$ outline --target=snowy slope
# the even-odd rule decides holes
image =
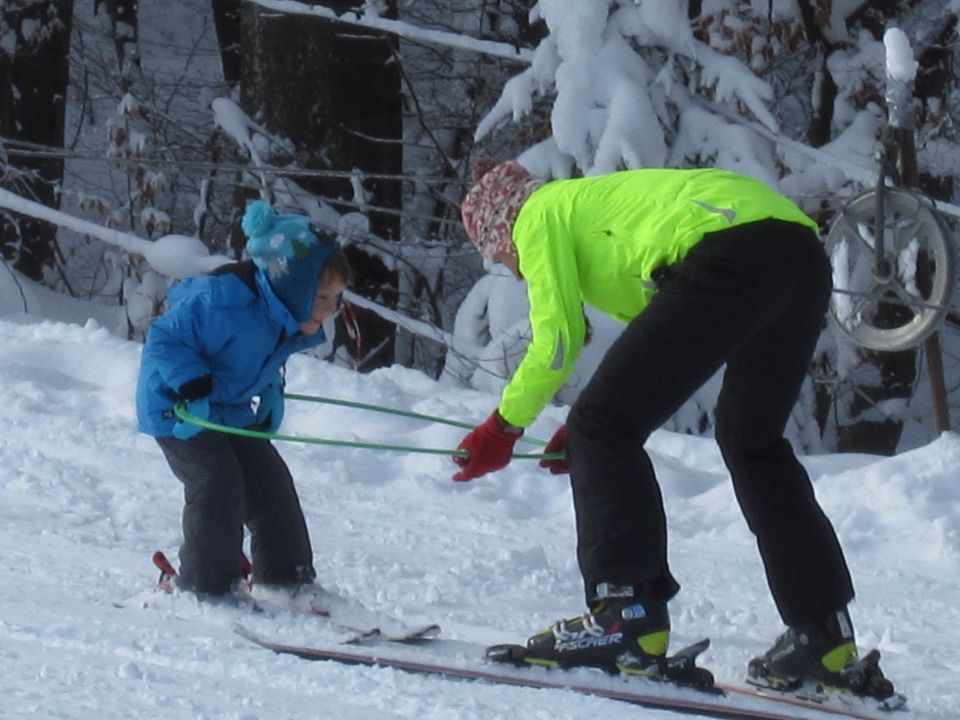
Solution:
[[[154,593],[150,553],[159,547],[175,558],[179,537],[180,489],[151,438],[136,433],[132,400],[140,348],[97,327],[22,319],[0,321],[0,588],[0,718],[244,718],[448,719],[535,718],[666,718],[670,715],[564,693],[447,682],[381,670],[308,663],[258,650],[230,632],[238,612]],[[518,640],[560,616],[581,612],[582,600],[574,554],[573,517],[567,483],[524,461],[469,485],[450,482],[453,464],[444,456],[386,453],[288,443],[280,447],[296,477],[312,534],[320,582],[410,620],[440,622],[448,637],[489,642]],[[805,457],[820,497],[841,534],[860,593],[853,610],[862,645],[879,645],[887,671],[911,698],[912,718],[956,717],[960,660],[960,437],[950,434],[923,448],[889,459],[866,456]],[[764,649],[780,630],[755,551],[712,441],[659,432],[650,442],[669,508],[672,565],[685,587],[672,605],[676,645],[709,634],[715,641],[705,660],[725,682],[739,680],[748,657]],[[438,383],[410,370],[395,368],[363,376],[300,356],[289,363],[288,391],[351,398],[470,421],[483,420],[496,398]],[[284,432],[441,448],[454,448],[462,433],[454,428],[291,401]],[[564,416],[563,408],[551,408],[529,434],[547,438]]]

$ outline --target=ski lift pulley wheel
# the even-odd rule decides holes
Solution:
[[[954,280],[954,259],[949,237],[942,221],[929,199],[919,194],[899,188],[883,188],[883,258],[878,257],[876,237],[877,208],[878,198],[876,190],[865,192],[848,202],[837,217],[826,239],[826,248],[833,270],[834,291],[831,301],[831,313],[841,328],[863,347],[881,351],[904,350],[920,343],[936,330],[946,314]]]

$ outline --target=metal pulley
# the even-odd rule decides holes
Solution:
[[[831,302],[831,312],[838,325],[861,346],[878,351],[904,350],[920,343],[936,330],[948,311],[954,284],[954,257],[949,235],[939,215],[925,196],[899,188],[885,187],[879,192],[872,190],[855,197],[844,206],[827,236],[826,247],[833,269],[834,291]]]

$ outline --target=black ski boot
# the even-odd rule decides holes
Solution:
[[[752,685],[788,692],[795,691],[805,685],[812,685],[822,690],[842,690],[861,696],[883,700],[894,695],[893,684],[884,677],[879,667],[879,651],[873,650],[863,660],[859,659],[851,620],[846,608],[833,613],[822,623],[813,623],[791,627],[777,639],[772,648],[762,656],[752,659],[749,664],[747,681]]]
[[[519,667],[532,665],[563,669],[582,667],[598,668],[610,673],[638,676],[652,680],[667,682],[709,693],[720,693],[709,670],[696,666],[696,659],[710,644],[706,639],[684,648],[672,655],[666,655],[671,632],[666,602],[637,597],[632,586],[614,586],[602,582],[597,588],[597,598],[590,606],[590,610],[579,617],[563,620],[529,638],[526,645],[501,644],[487,647],[484,658],[496,662],[509,663]]]
[[[528,639],[525,656],[526,663],[565,668],[580,666],[598,667],[609,671],[655,677],[659,676],[669,643],[670,625],[666,602],[644,602],[634,596],[632,587],[612,588],[604,583],[601,588],[608,591],[592,603],[590,610],[579,617],[559,621],[552,626]]]

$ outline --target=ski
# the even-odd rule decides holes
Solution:
[[[726,692],[747,697],[758,697],[783,705],[799,708],[821,710],[827,717],[852,718],[856,720],[883,720],[890,717],[891,713],[908,709],[905,696],[898,694],[884,700],[858,696],[842,690],[831,690],[818,686],[812,685],[790,691],[776,690],[771,688],[749,687],[730,685],[717,685]]]
[[[411,625],[389,615],[369,608],[360,602],[323,589],[318,586],[310,588],[310,593],[294,594],[251,584],[252,566],[244,554],[241,558],[241,569],[244,582],[241,590],[256,613],[288,613],[294,615],[315,617],[348,633],[340,642],[344,644],[354,644],[381,637],[392,642],[412,644],[429,640],[439,634],[441,628],[436,624]],[[160,573],[156,586],[157,590],[172,594],[176,587],[177,570],[163,552],[158,550],[152,555],[152,562]]]
[[[812,703],[819,704],[839,712],[863,710],[887,712],[906,709],[906,698],[903,694],[895,692],[893,683],[885,677],[879,665],[880,651],[873,649],[856,662],[842,670],[838,686],[832,686],[814,680],[792,679],[778,677],[771,672],[763,659],[758,658],[750,662],[746,680],[751,692],[759,693],[781,701]]]
[[[748,677],[746,681],[748,687],[731,686],[724,688],[729,692],[751,695],[758,695],[777,702],[804,707],[816,706],[828,709],[838,716],[857,718],[880,718],[892,712],[907,709],[907,697],[900,693],[892,692],[889,696],[882,698],[858,695],[842,688],[832,688],[816,682],[808,681],[785,688],[762,684],[755,679]]]
[[[653,671],[657,675],[651,675],[651,668],[643,667],[635,663],[625,662],[621,667],[623,675],[637,677],[714,694],[724,694],[716,686],[713,675],[709,670],[696,665],[696,658],[704,652],[710,645],[709,639],[702,639],[660,660]],[[484,658],[491,661],[510,664],[516,667],[544,666],[563,670],[563,665],[551,663],[529,657],[528,650],[525,646],[514,644],[499,644],[486,647],[483,653]],[[599,667],[595,669],[605,670],[616,674],[618,670]]]
[[[514,667],[505,662],[482,662],[483,647],[469,646],[476,654],[471,658],[459,650],[454,658],[428,651],[442,646],[446,641],[439,639],[424,648],[409,648],[397,645],[345,646],[298,645],[275,641],[236,625],[237,634],[259,647],[281,654],[286,654],[313,661],[326,661],[350,665],[392,669],[403,672],[452,680],[564,691],[627,703],[651,709],[683,713],[722,720],[829,720],[839,718],[855,718],[859,720],[877,720],[878,715],[839,710],[819,704],[771,697],[745,688],[717,685],[709,692],[673,683],[625,675],[609,675],[593,669],[550,670],[540,667]]]
[[[393,642],[404,643],[414,643],[428,640],[440,633],[439,625],[432,623],[420,625],[412,625],[390,615],[370,608],[358,601],[323,589],[318,586],[310,588],[309,593],[291,595],[285,592],[266,587],[253,585],[247,591],[254,603],[265,609],[272,609],[297,615],[317,616],[330,623],[360,632],[369,629],[371,636],[376,635]]]
[[[158,550],[152,556],[152,562],[159,571],[160,575],[156,583],[156,590],[168,593],[173,593],[175,589],[177,570],[172,564],[163,552]]]

